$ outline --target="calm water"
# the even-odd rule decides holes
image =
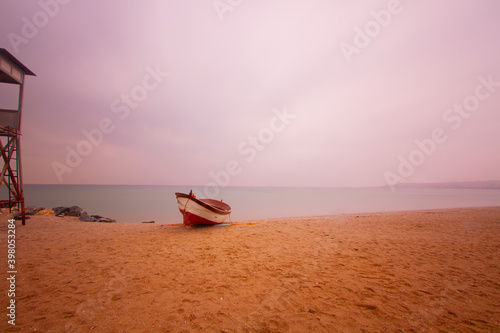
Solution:
[[[401,188],[392,193],[388,188],[271,188],[249,187],[229,187],[220,190],[220,194],[215,198],[222,199],[233,207],[231,217],[232,221],[282,217],[326,215],[348,213],[359,213],[448,208],[490,206],[500,206],[500,189],[453,189],[431,188]],[[119,186],[97,185],[24,185],[27,205],[47,207],[78,205],[90,214],[96,214],[117,219],[118,222],[138,222],[154,220],[158,223],[181,223],[182,219],[178,210],[174,193],[179,192],[188,193],[191,188],[200,198],[204,197],[202,188],[175,186]],[[2,198],[6,197],[2,191]]]

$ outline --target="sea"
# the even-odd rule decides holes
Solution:
[[[280,187],[225,187],[217,189],[217,193],[210,198],[222,200],[232,207],[231,220],[234,222],[239,221],[288,217],[318,216],[344,214],[354,214],[432,209],[494,206],[500,206],[500,189],[423,188],[397,188],[393,191],[387,187],[349,188],[302,188]],[[61,206],[79,206],[90,215],[99,215],[115,219],[119,222],[132,223],[154,221],[158,223],[183,223],[176,201],[175,192],[187,193],[191,190],[200,198],[205,198],[206,188],[191,186],[151,186],[129,185],[41,185],[25,184],[24,189],[26,205],[50,208]],[[2,186],[3,190],[0,194],[5,198],[6,187]]]

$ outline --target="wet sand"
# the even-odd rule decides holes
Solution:
[[[75,217],[33,216],[24,227],[16,221],[16,327],[7,323],[8,288],[6,268],[0,283],[2,307],[0,330],[10,332],[327,332],[397,331],[434,332],[500,332],[500,207],[363,214],[263,220],[229,226],[187,229],[181,226],[124,223],[112,224],[79,222]],[[1,258],[7,267],[7,215],[0,216]]]

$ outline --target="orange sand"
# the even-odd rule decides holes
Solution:
[[[17,221],[16,327],[7,323],[7,294],[6,269],[2,271],[0,331],[15,332],[345,332],[407,331],[454,332],[500,331],[500,207],[492,208],[462,209],[263,220],[259,224],[187,229],[183,227],[154,224],[108,224],[80,222],[74,218],[35,216],[23,227]],[[1,216],[0,229],[2,268],[7,266],[7,216]]]

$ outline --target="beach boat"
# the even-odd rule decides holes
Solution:
[[[187,227],[192,227],[198,225],[213,225],[222,224],[229,216],[231,212],[231,207],[227,204],[221,201],[212,199],[199,199],[191,192],[187,194],[177,192],[175,193],[179,210],[183,216],[183,224]]]

